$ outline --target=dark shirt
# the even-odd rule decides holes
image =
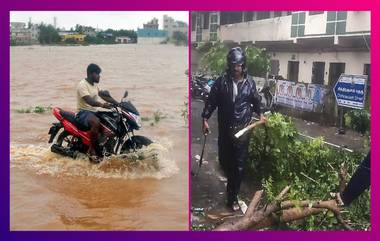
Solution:
[[[256,89],[256,85],[251,76],[247,76],[244,81],[238,84],[238,92],[234,103],[233,98],[233,80],[225,74],[222,77],[218,78],[212,88],[203,110],[202,117],[206,119],[209,119],[215,109],[218,108],[218,118],[219,130],[222,130],[226,128],[233,128],[247,125],[251,120],[253,112],[255,112],[259,115],[261,114],[260,107],[260,97]]]

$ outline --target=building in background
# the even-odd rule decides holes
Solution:
[[[133,43],[133,39],[129,37],[125,36],[119,36],[121,37],[116,37],[115,40],[116,43],[124,43],[122,44],[127,43]]]
[[[265,48],[271,59],[271,75],[280,76],[292,81],[298,82],[311,83],[334,86],[341,73],[352,74],[362,74],[369,75],[370,67],[370,11],[300,11],[296,12],[282,11],[261,11],[259,12],[192,12],[192,44],[197,45],[204,42],[217,41],[245,46],[253,45],[261,48]]]
[[[73,33],[75,34],[63,34],[65,35],[61,36],[61,40],[64,42],[70,41],[74,42],[83,43],[85,40],[86,35],[84,34],[79,34]]]
[[[69,31],[62,30],[58,31],[59,36],[62,38],[66,35],[70,35],[77,34],[77,32],[73,31]]]
[[[143,24],[143,29],[156,29],[156,31],[159,27],[158,20],[157,18],[153,18],[152,20],[145,24]]]
[[[83,34],[87,36],[94,37],[96,37],[97,33],[95,28],[86,26],[84,26],[83,29]]]
[[[140,44],[158,44],[167,41],[168,37],[168,32],[164,30],[160,30],[159,28],[158,19],[154,18],[149,22],[145,24],[144,24],[142,29],[138,28],[137,33],[137,42]]]
[[[188,24],[182,21],[178,21],[167,15],[164,15],[163,18],[163,23],[164,25],[163,29],[168,32],[168,37],[172,38],[174,32],[180,32],[187,36],[188,34]]]
[[[36,44],[38,43],[39,33],[39,29],[37,24],[33,24],[29,22],[27,27],[26,23],[20,22],[11,22],[10,25],[10,43],[13,44]]]

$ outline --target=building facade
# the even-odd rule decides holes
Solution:
[[[253,46],[265,48],[271,59],[271,75],[280,76],[291,81],[334,86],[341,73],[352,74],[362,74],[369,75],[370,69],[370,11],[309,11],[289,12],[285,11],[271,12],[192,12],[192,44],[196,45],[203,42],[216,41],[221,41],[232,45]]]
[[[143,24],[143,29],[153,29],[157,30],[159,26],[158,21],[158,19],[157,18],[153,18],[152,20],[147,23]]]
[[[10,40],[11,44],[36,44],[38,43],[39,35],[39,29],[37,24],[33,24],[29,23],[27,27],[26,23],[20,22],[11,22],[10,25]]]
[[[79,43],[86,41],[85,40],[86,35],[84,34],[66,34],[62,36],[61,37],[63,42],[68,40],[72,40],[76,42],[80,42]]]
[[[167,41],[168,37],[168,33],[167,31],[158,29],[159,25],[158,24],[158,19],[154,18],[149,22],[143,25],[144,26],[142,29],[138,28],[137,31],[137,43],[140,44],[158,44]]]
[[[163,29],[168,32],[168,36],[171,38],[172,37],[174,32],[180,32],[186,35],[187,37],[188,33],[188,24],[184,22],[175,20],[171,17],[167,15],[164,15],[163,17],[163,21],[164,25]]]
[[[119,36],[121,37],[116,37],[115,40],[116,43],[124,43],[122,44],[127,43],[133,43],[133,41],[130,37],[124,36]]]

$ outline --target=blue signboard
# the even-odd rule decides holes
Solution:
[[[363,109],[365,104],[366,87],[367,79],[367,75],[351,75],[341,74],[334,88],[334,92],[338,106],[343,106],[358,109]]]

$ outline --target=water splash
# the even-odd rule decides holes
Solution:
[[[154,143],[135,152],[121,155],[114,155],[107,157],[99,164],[92,164],[86,155],[80,155],[75,159],[59,155],[51,152],[49,146],[45,145],[29,145],[11,144],[10,156],[11,160],[10,164],[11,168],[17,168],[35,171],[38,175],[45,174],[56,176],[85,176],[101,178],[121,178],[126,179],[149,178],[154,178],[158,179],[170,177],[177,173],[179,169],[174,161],[170,157],[171,142],[164,140],[158,143]]]

